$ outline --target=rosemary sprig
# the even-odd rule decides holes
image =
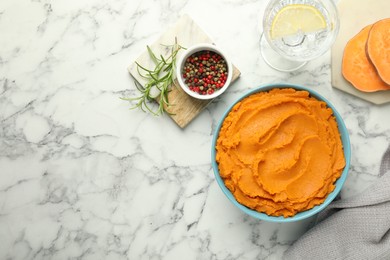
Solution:
[[[166,47],[171,47],[171,52],[169,56],[165,58],[162,55],[156,56],[148,45],[147,48],[150,57],[155,65],[154,69],[147,69],[136,61],[137,71],[142,78],[146,79],[146,83],[143,87],[139,82],[135,81],[135,85],[140,93],[140,95],[136,97],[126,98],[121,98],[136,104],[129,108],[132,109],[139,108],[145,112],[149,112],[154,115],[158,116],[166,112],[165,108],[171,105],[168,99],[168,95],[175,76],[176,58],[179,51],[185,48],[178,44],[175,38],[175,44]],[[159,107],[155,110],[150,106],[154,99],[158,99]],[[155,91],[159,92],[159,95],[153,95]]]

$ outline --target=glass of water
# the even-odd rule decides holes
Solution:
[[[261,53],[266,63],[273,68],[282,71],[293,71],[302,67],[309,61],[322,55],[329,50],[336,38],[339,30],[339,22],[337,9],[332,0],[271,0],[265,10],[263,18],[263,30],[260,41]]]

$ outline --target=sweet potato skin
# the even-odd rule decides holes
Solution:
[[[348,81],[357,89],[364,92],[372,92],[386,90],[390,90],[390,86],[385,83],[379,76],[375,68],[369,60],[366,54],[366,44],[369,33],[373,25],[369,25],[365,27],[346,44],[343,55],[342,64],[342,74],[347,81]]]
[[[369,59],[372,63],[376,69],[379,76],[385,83],[390,85],[390,18],[387,18],[374,23],[370,30],[368,38],[366,44],[366,51]]]

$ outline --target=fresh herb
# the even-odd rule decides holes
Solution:
[[[155,65],[154,69],[148,69],[136,62],[138,74],[146,80],[146,83],[143,87],[139,82],[135,81],[135,85],[140,93],[140,95],[136,97],[126,98],[121,98],[136,104],[129,109],[139,108],[145,112],[149,112],[156,116],[167,112],[165,108],[170,106],[168,95],[171,86],[175,77],[176,57],[180,49],[185,49],[177,43],[175,39],[175,44],[166,47],[171,48],[171,54],[165,58],[162,55],[156,56],[148,45],[147,48],[150,57]],[[157,109],[152,109],[151,104],[154,100],[158,100],[159,105]],[[155,96],[154,92],[160,93]]]

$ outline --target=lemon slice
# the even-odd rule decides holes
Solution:
[[[277,13],[272,23],[271,28],[271,38],[277,38],[295,34],[299,31],[302,31],[304,33],[312,32],[326,28],[326,23],[325,18],[321,12],[316,8],[314,6],[301,4],[292,4],[284,7]]]

